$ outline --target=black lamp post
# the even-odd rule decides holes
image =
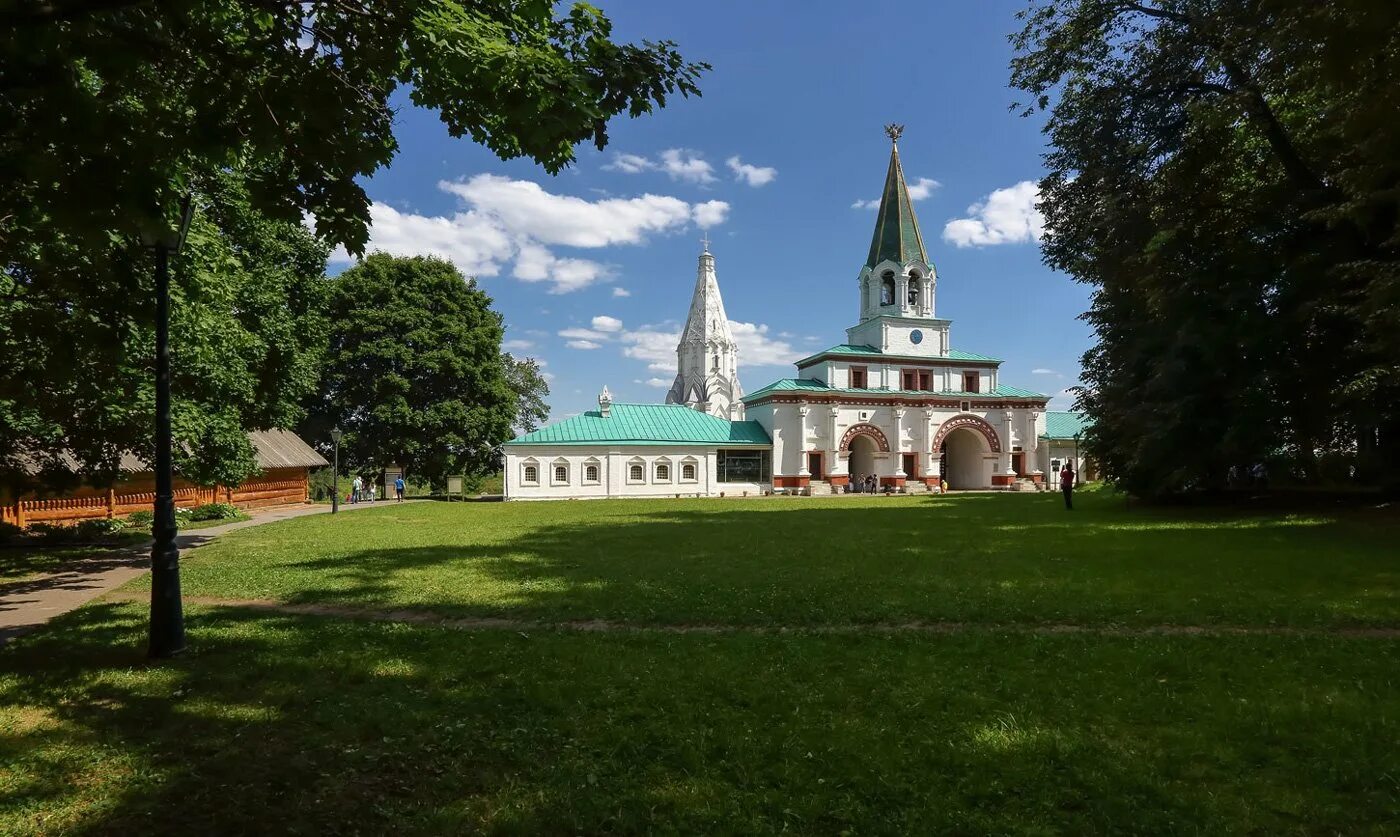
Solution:
[[[1075,446],[1074,447],[1074,476],[1076,488],[1080,483],[1080,463],[1078,446],[1080,438],[1080,432],[1076,432],[1074,435]]]
[[[156,398],[155,493],[153,531],[154,539],[151,556],[152,580],[148,654],[154,658],[167,658],[182,652],[186,648],[181,599],[176,523],[174,514],[169,343],[169,315],[170,293],[169,260],[183,245],[191,219],[192,205],[190,195],[181,200],[181,216],[178,230],[163,230],[149,243],[154,247],[156,260],[155,292],[156,296]]]
[[[332,439],[334,448],[333,461],[333,481],[332,514],[338,513],[338,478],[339,474],[338,463],[338,446],[343,432],[337,426],[330,431],[330,435]]]

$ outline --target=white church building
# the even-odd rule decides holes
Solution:
[[[889,127],[893,146],[869,252],[858,274],[857,320],[840,343],[796,362],[796,374],[745,395],[738,380],[738,353],[719,292],[713,254],[702,252],[690,312],[677,349],[678,373],[664,404],[614,404],[605,387],[597,411],[589,411],[516,438],[504,446],[506,499],[663,496],[730,496],[771,492],[830,493],[858,484],[899,491],[1011,488],[1018,483],[1037,485],[1065,458],[1063,429],[1074,422],[1046,409],[1049,396],[1001,383],[998,359],[953,348],[950,321],[936,316],[937,272],[927,253],[904,178],[897,145],[899,128]]]

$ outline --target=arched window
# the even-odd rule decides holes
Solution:
[[[566,466],[562,465],[556,465],[554,468],[554,481],[557,483],[566,483],[568,480],[568,470]]]
[[[920,276],[917,271],[911,270],[909,274],[907,302],[910,307],[915,307],[919,304],[920,290]]]
[[[895,283],[893,271],[886,271],[882,276],[880,305],[884,306],[889,305],[895,304]]]
[[[720,365],[720,356],[717,352],[713,357],[713,370],[718,372]]]
[[[658,464],[656,467],[656,480],[659,482],[670,482],[670,476],[669,465],[665,464]]]
[[[697,479],[697,472],[696,465],[688,463],[682,466],[682,479],[688,481],[692,481]]]
[[[538,482],[538,468],[534,465],[528,465],[524,467],[523,481],[526,483],[534,483]]]
[[[590,482],[599,482],[599,469],[597,465],[586,465],[585,472],[585,481]]]
[[[638,464],[634,464],[629,467],[629,479],[634,482],[641,482],[644,478],[644,469],[642,465]]]

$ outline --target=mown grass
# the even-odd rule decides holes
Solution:
[[[186,594],[545,620],[615,619],[638,630],[464,629],[191,605],[189,654],[157,665],[144,660],[145,610],[139,603],[97,602],[0,650],[0,833],[890,833],[1394,833],[1400,779],[1400,641],[1383,632],[1353,637],[1328,631],[1349,626],[1398,627],[1396,521],[1390,510],[1283,516],[1210,511],[1129,509],[1113,497],[1085,495],[1070,516],[1046,496],[965,495],[945,498],[410,505],[288,521],[231,533],[185,557]],[[802,629],[931,620],[965,623],[946,633],[859,628],[833,635]],[[1162,635],[1133,628],[1159,624],[1249,626],[1253,634]],[[1064,621],[1102,630],[1083,633],[1027,632],[1026,626]],[[729,626],[717,631],[648,631],[646,627],[699,624]],[[1269,630],[1280,626],[1312,628],[1305,636]]]
[[[145,629],[139,606],[106,604],[87,608],[5,653],[0,681],[0,827],[8,833],[428,833],[769,832],[824,833],[1384,833],[1393,828],[1400,761],[1400,658],[1396,644],[1363,639],[1042,636],[985,631],[938,637],[464,632],[428,627],[192,609],[192,654],[172,664],[149,665],[139,656]]]
[[[555,619],[600,618],[645,623],[817,624],[922,620],[1286,625],[1400,625],[1400,517],[1392,510],[1277,515],[1200,510],[1133,510],[1111,495],[1086,493],[1070,515],[1055,496],[985,494],[935,497],[408,505],[293,520],[236,533],[192,554],[183,566],[185,592],[196,595],[342,604],[414,606],[450,614]]]

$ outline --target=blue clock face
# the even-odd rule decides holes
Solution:
[[[921,343],[923,339],[923,334],[921,330],[915,329],[910,334],[911,342],[917,345]]]

